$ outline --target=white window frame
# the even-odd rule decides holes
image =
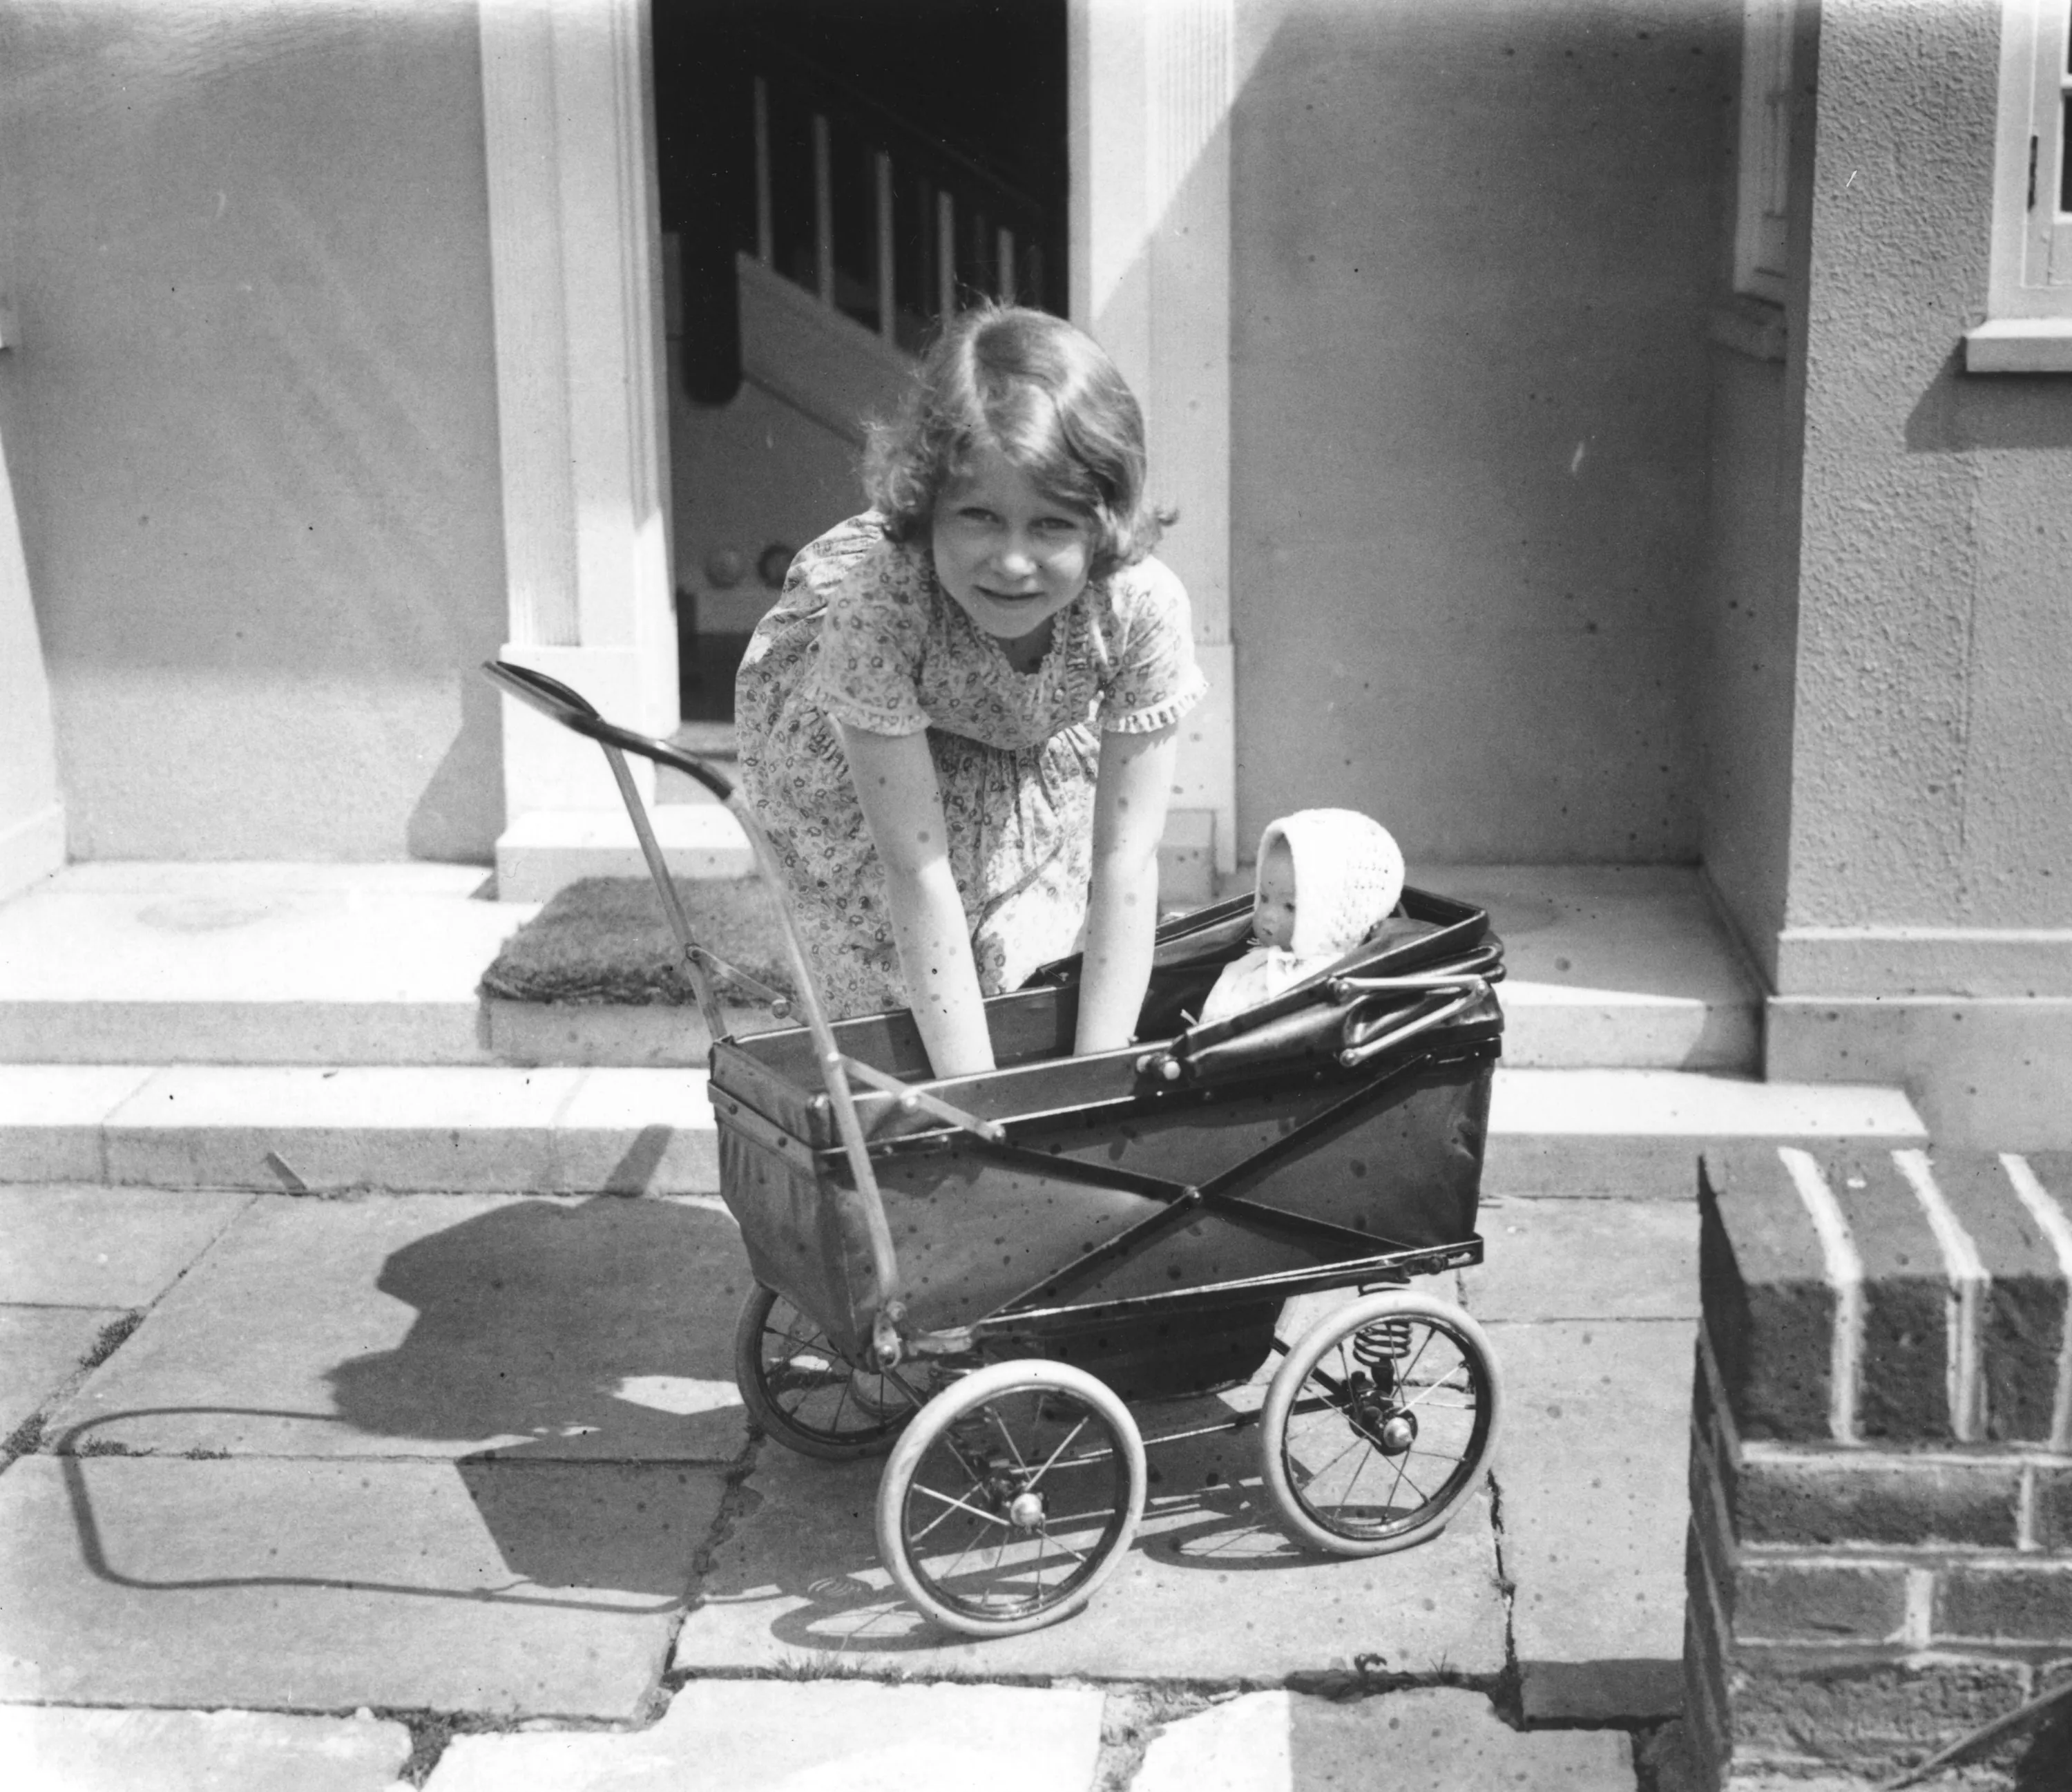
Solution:
[[[2004,0],[1992,254],[1987,320],[1966,335],[1966,365],[1972,372],[2072,373],[2072,211],[2065,208],[2065,159],[2072,153],[2066,121],[2072,74],[2068,72],[2068,32],[2072,32],[2072,0]]]
[[[1794,0],[1744,0],[1733,282],[1735,292],[1781,307],[1786,298]]]

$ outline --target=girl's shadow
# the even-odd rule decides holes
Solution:
[[[541,1585],[680,1594],[703,1529],[689,1524],[685,1491],[708,1483],[746,1446],[746,1419],[732,1378],[732,1339],[738,1310],[752,1281],[733,1222],[723,1213],[693,1203],[602,1196],[579,1204],[542,1200],[504,1205],[408,1245],[388,1257],[376,1287],[418,1315],[400,1346],[340,1362],[326,1375],[341,1420],[373,1436],[474,1444],[456,1459],[463,1481],[511,1572]]]

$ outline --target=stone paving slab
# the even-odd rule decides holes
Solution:
[[[1649,1318],[1697,1318],[1699,1312],[1697,1261],[1698,1213],[1693,1204],[1524,1199],[1485,1203],[1477,1225],[1486,1242],[1485,1261],[1460,1272],[1464,1302],[1482,1320]]]
[[[0,1308],[0,1439],[6,1438],[62,1388],[90,1353],[105,1327],[124,1316],[119,1310],[87,1308]]]
[[[1396,1555],[1355,1560],[1309,1554],[1289,1542],[1262,1495],[1256,1462],[1256,1432],[1154,1447],[1151,1501],[1127,1561],[1083,1612],[1059,1624],[1018,1637],[972,1641],[934,1628],[898,1596],[878,1562],[872,1526],[879,1464],[818,1464],[767,1444],[746,1488],[755,1506],[714,1551],[713,1565],[676,1643],[675,1666],[695,1671],[764,1671],[837,1653],[861,1671],[1262,1681],[1379,1657],[1389,1671],[1494,1675],[1504,1664],[1504,1619],[1488,1501],[1478,1493],[1438,1539]]]
[[[0,1188],[0,1303],[137,1308],[147,1306],[184,1271],[253,1198],[241,1193],[143,1190],[73,1183]]]
[[[811,1681],[705,1681],[684,1687],[656,1726],[635,1733],[479,1735],[455,1737],[426,1783],[426,1792],[677,1792],[693,1786],[701,1792],[924,1792],[965,1786],[991,1792],[1088,1792],[1098,1761],[1104,1696],[1099,1691],[934,1683],[887,1685],[839,1679]]]
[[[1292,1792],[1295,1785],[1289,1708],[1294,1696],[1283,1689],[1240,1695],[1167,1724],[1151,1740],[1129,1784],[1129,1792]]]
[[[1487,1326],[1507,1394],[1495,1474],[1502,1493],[1505,1569],[1517,1587],[1511,1623],[1527,1720],[1634,1720],[1675,1715],[1681,1704],[1687,1448],[1696,1324],[1685,1320],[1490,1324]]]
[[[0,1759],[10,1792],[388,1792],[410,1753],[410,1735],[403,1724],[365,1717],[345,1719],[239,1711],[196,1712],[0,1707]]]
[[[1412,1688],[1340,1703],[1280,1690],[1245,1695],[1170,1724],[1149,1744],[1129,1792],[1364,1792],[1379,1786],[1423,1792],[1487,1792],[1513,1786],[1534,1792],[1634,1792],[1636,1778],[1630,1740],[1623,1732],[1567,1730],[1521,1732],[1503,1724],[1485,1695],[1466,1689]]]
[[[1302,1792],[1355,1791],[1382,1784],[1428,1792],[1493,1792],[1495,1788],[1516,1786],[1534,1792],[1632,1792],[1635,1779],[1630,1739],[1620,1731],[1517,1731],[1504,1724],[1481,1694],[1456,1688],[1414,1688],[1342,1704],[1305,1696],[1290,1701],[1295,1782]]]
[[[84,1704],[347,1711],[363,1706],[628,1720],[649,1694],[724,1488],[718,1472],[689,1466],[33,1457],[16,1460],[0,1485],[0,1700]]]
[[[587,1199],[423,1196],[255,1199],[109,1361],[54,1416],[53,1432],[136,1451],[338,1456],[499,1455],[511,1460],[732,1460],[746,1446],[746,1421],[733,1378],[731,1337],[750,1280],[732,1219],[708,1201]]]

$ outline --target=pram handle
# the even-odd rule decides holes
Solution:
[[[705,967],[709,957],[698,944],[623,755],[629,752],[686,772],[713,793],[733,814],[749,842],[757,868],[771,897],[795,981],[861,1205],[882,1299],[873,1329],[873,1351],[880,1366],[890,1368],[903,1354],[906,1310],[894,1247],[850,1087],[846,1056],[840,1050],[820,998],[770,842],[744,798],[722,774],[673,745],[607,723],[586,699],[565,684],[535,669],[491,660],[482,669],[504,692],[602,748],[685,963],[689,980],[710,1039],[716,1044],[725,1033],[725,1017]],[[938,1102],[949,1117],[976,1129],[987,1124]]]
[[[607,722],[585,698],[563,682],[536,669],[499,661],[485,661],[483,669],[487,677],[510,695],[573,731],[605,745],[634,753],[689,775],[724,804],[734,795],[732,782],[709,764],[668,742],[641,735]]]

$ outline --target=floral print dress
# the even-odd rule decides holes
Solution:
[[[980,987],[988,995],[1016,988],[1039,965],[1076,950],[1088,900],[1099,731],[1151,732],[1175,722],[1200,699],[1207,684],[1194,661],[1186,597],[1176,577],[1154,559],[1115,571],[1056,615],[1050,646],[1037,670],[1024,675],[939,586],[927,542],[896,544],[870,512],[821,536],[796,557],[779,600],[755,630],[737,676],[736,719],[744,793],[773,843],[830,1017],[842,1018],[909,1005],[886,900],[883,872],[854,791],[835,723],[894,736],[926,730],[947,822],[950,865],[968,920]]]

